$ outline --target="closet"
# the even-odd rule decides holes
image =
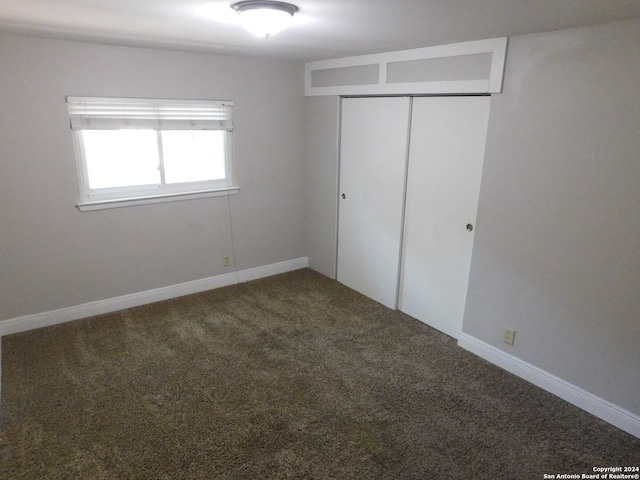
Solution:
[[[337,274],[338,281],[391,308],[400,310],[456,338],[460,331],[464,312],[488,119],[490,96],[440,96],[436,97],[377,97],[343,98],[342,103],[340,149]]]

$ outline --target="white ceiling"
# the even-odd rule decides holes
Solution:
[[[42,35],[48,37],[86,40],[125,45],[157,46],[189,50],[248,55],[262,55],[308,61],[429,46],[495,37],[532,33],[640,17],[640,0],[288,0],[301,8],[285,31],[268,39],[254,37],[240,26],[237,15],[229,6],[236,0],[0,0],[0,29]]]

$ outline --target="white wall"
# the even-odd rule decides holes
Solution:
[[[0,33],[0,320],[83,304],[230,272],[222,266],[222,256],[232,254],[228,207],[231,211],[238,271],[304,256],[305,193],[304,64],[296,62],[97,45]],[[237,177],[242,190],[239,195],[81,213],[75,207],[79,194],[74,154],[65,101],[67,95],[211,99],[234,100],[234,148]]]
[[[336,250],[338,194],[338,175],[337,171],[338,157],[339,114],[340,102],[337,97],[323,97],[319,96],[306,98],[307,156],[307,197],[306,252],[311,268],[331,278],[336,278]]]
[[[640,185],[640,20],[510,38],[503,94],[493,97],[463,333],[464,332],[635,414],[640,413]],[[505,326],[517,330],[515,346],[501,343]]]

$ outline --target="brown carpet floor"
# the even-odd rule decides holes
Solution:
[[[315,272],[306,269],[274,277],[3,338],[2,359],[2,479],[310,479],[542,479],[544,474],[589,474],[594,466],[640,465],[640,440],[619,430],[457,347],[454,340],[403,314],[388,309]]]

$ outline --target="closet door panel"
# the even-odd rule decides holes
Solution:
[[[425,97],[414,99],[413,105],[403,244],[399,301],[398,309],[455,338],[461,331],[469,274],[482,167],[484,156],[490,97]]]
[[[338,281],[391,308],[397,308],[397,298],[403,206],[407,152],[410,98],[387,97],[383,98],[347,98],[342,101],[340,160],[340,184],[337,274]]]

